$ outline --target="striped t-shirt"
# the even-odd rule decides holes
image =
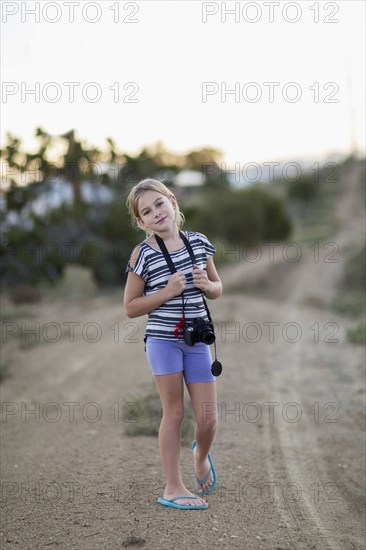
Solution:
[[[148,296],[162,289],[167,285],[171,272],[161,251],[154,248],[144,240],[141,244],[134,268],[129,261],[125,272],[134,272],[145,280],[144,296]],[[177,340],[181,339],[181,335],[178,337],[173,334],[177,324],[182,318],[182,298],[179,294],[149,313],[145,333],[145,339],[149,336],[160,339]],[[202,297],[202,291],[193,285],[193,269],[192,262],[185,244],[183,247],[169,254],[177,271],[181,271],[186,275],[187,284],[184,293],[184,305],[185,319],[188,321],[198,317],[203,317],[207,319],[207,314]],[[204,234],[191,231],[183,231],[190,243],[193,250],[197,266],[206,270],[207,258],[217,252]]]

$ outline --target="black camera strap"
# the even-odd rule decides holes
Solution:
[[[172,274],[178,272],[171,258],[164,242],[158,235],[154,234],[156,240],[164,256],[170,270]],[[179,231],[179,234],[185,244],[189,254],[192,262],[192,267],[196,263],[196,259],[193,250],[189,241],[182,231]],[[212,323],[212,320],[209,309],[205,300],[203,291],[201,291],[202,299],[210,322]],[[184,290],[181,295],[182,297],[183,319],[184,317]]]

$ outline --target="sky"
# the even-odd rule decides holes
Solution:
[[[107,136],[113,138],[120,152],[136,153],[145,146],[161,141],[170,152],[181,153],[203,147],[215,147],[223,152],[226,167],[254,162],[261,163],[303,158],[316,160],[336,153],[347,154],[354,145],[361,153],[365,147],[365,3],[360,1],[316,2],[212,2],[186,1],[92,2],[81,0],[77,2],[1,2],[1,81],[1,145],[5,143],[7,131],[21,138],[27,151],[35,148],[34,131],[39,125],[50,134],[60,135],[74,128],[78,137],[90,144],[104,148]],[[26,92],[39,88],[36,95]],[[32,10],[40,14],[37,22]]]

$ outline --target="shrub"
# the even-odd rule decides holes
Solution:
[[[287,195],[289,199],[295,199],[306,202],[310,202],[315,198],[318,193],[319,187],[319,183],[315,181],[314,177],[309,175],[304,175],[298,179],[294,181],[288,182],[287,189]]]
[[[17,305],[20,304],[30,304],[37,303],[41,301],[41,295],[40,290],[36,287],[32,285],[28,284],[20,284],[13,287],[9,290],[9,297],[12,303]]]
[[[366,244],[357,247],[347,260],[345,264],[339,286],[339,294],[332,304],[333,308],[340,313],[352,317],[357,317],[365,312],[365,297],[364,293],[365,285],[365,262]]]
[[[353,329],[349,329],[347,332],[347,338],[351,343],[358,344],[365,344],[366,342],[366,327],[365,322],[361,322]]]
[[[57,286],[58,291],[64,299],[77,300],[93,297],[96,293],[97,287],[93,277],[92,270],[89,268],[77,265],[68,265],[65,269],[60,282]]]
[[[345,289],[353,289],[363,291],[365,287],[366,256],[366,243],[362,247],[355,251],[352,255],[347,261],[344,269],[343,276],[341,282],[341,286]]]
[[[289,235],[292,229],[291,223],[282,200],[274,196],[267,190],[257,187],[210,194],[201,207],[196,210],[191,207],[190,211],[192,223],[196,223],[194,229],[208,235],[214,240],[222,240],[231,244],[257,242],[268,240],[283,239]]]

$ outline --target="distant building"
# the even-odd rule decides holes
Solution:
[[[178,173],[175,177],[174,181],[175,185],[182,187],[199,186],[204,184],[206,180],[204,175],[202,172],[193,170],[183,170]]]

